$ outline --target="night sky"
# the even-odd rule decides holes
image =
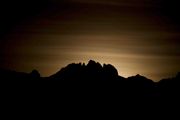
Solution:
[[[174,0],[102,0],[66,0],[62,1],[58,0],[32,0],[22,1],[18,0],[13,2],[9,0],[1,3],[0,38],[0,67],[3,68],[19,71],[29,72],[33,69],[37,69],[43,76],[48,76],[56,72],[70,63],[88,62],[91,58],[92,59],[101,63],[108,63],[113,65],[118,69],[119,75],[126,77],[138,74],[140,74],[157,81],[163,78],[174,76],[180,69],[180,31],[179,4]]]

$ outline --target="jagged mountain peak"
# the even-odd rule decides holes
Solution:
[[[109,64],[103,64],[103,67],[100,63],[93,60],[90,60],[87,65],[80,63],[72,63],[63,68],[55,74],[50,77],[52,77],[56,78],[64,76],[68,76],[69,79],[69,76],[74,76],[79,77],[84,76],[88,77],[87,76],[91,77],[95,76],[94,77],[98,76],[98,77],[102,76],[101,77],[107,76],[106,77],[118,76],[118,74],[117,70],[113,65]]]

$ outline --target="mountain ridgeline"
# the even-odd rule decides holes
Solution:
[[[12,93],[33,93],[37,95],[53,94],[57,94],[63,96],[92,96],[100,97],[104,96],[119,97],[125,96],[132,97],[176,97],[179,95],[180,83],[180,72],[173,78],[164,79],[158,82],[154,82],[146,77],[139,75],[134,76],[126,78],[119,76],[117,71],[115,67],[109,64],[104,64],[103,66],[99,63],[92,60],[91,59],[87,65],[81,63],[77,64],[74,63],[70,64],[56,73],[48,77],[41,77],[38,71],[34,70],[30,73],[25,73],[6,70],[0,69],[0,78],[1,84],[5,91]]]

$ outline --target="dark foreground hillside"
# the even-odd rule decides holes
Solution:
[[[5,70],[0,70],[0,77],[1,85],[5,94],[12,94],[29,95],[27,94],[35,95],[38,97],[42,95],[56,95],[56,97],[73,97],[74,99],[80,97],[84,98],[89,96],[96,98],[106,97],[117,98],[117,99],[125,97],[131,97],[135,98],[140,97],[152,97],[156,98],[161,97],[175,97],[179,96],[180,74],[173,78],[164,79],[157,83],[143,76],[139,75],[134,76],[126,78],[119,76],[117,70],[113,66],[109,64],[105,64],[102,66],[94,61],[90,60],[87,65],[79,63],[80,64],[69,64],[67,67],[63,68],[55,74],[45,78],[40,76],[39,71],[34,70],[30,73],[22,73],[13,71]]]
[[[109,114],[115,114],[119,117],[132,117],[131,114],[135,114],[144,117],[141,114],[149,116],[156,115],[153,113],[159,114],[159,111],[165,111],[162,116],[169,115],[164,113],[168,111],[175,110],[178,108],[179,99],[180,74],[173,78],[164,79],[157,83],[143,76],[139,75],[134,76],[127,78],[122,77],[118,75],[117,70],[111,65],[105,63],[102,67],[100,64],[93,61],[89,61],[88,65],[82,64],[70,64],[56,73],[48,77],[41,77],[38,71],[34,70],[30,73],[24,73],[6,70],[0,70],[1,101],[1,105],[2,115],[7,118],[11,117],[15,118],[15,116],[25,118],[46,117],[50,114],[49,118],[52,119],[54,113],[60,118],[63,116],[67,118],[75,118],[75,116],[88,118],[92,117],[94,118],[98,116],[107,118],[108,114],[111,120],[113,116]],[[129,114],[128,116],[125,114]]]

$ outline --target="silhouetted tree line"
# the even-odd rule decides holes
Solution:
[[[81,63],[77,64],[74,63],[70,64],[56,73],[48,77],[41,77],[38,71],[34,69],[30,74],[26,73],[18,72],[7,70],[0,70],[0,77],[1,85],[3,89],[3,92],[14,95],[20,93],[25,95],[32,94],[38,97],[44,95],[42,96],[50,95],[54,95],[59,98],[70,98],[74,99],[78,97],[91,99],[94,98],[101,98],[101,97],[110,99],[117,99],[125,97],[172,97],[170,98],[179,96],[180,78],[180,73],[178,73],[176,77],[172,78],[164,79],[158,82],[154,82],[146,77],[139,75],[134,76],[126,78],[119,76],[117,71],[115,67],[109,64],[104,64],[103,66],[99,63],[92,60],[91,59],[87,65]]]

